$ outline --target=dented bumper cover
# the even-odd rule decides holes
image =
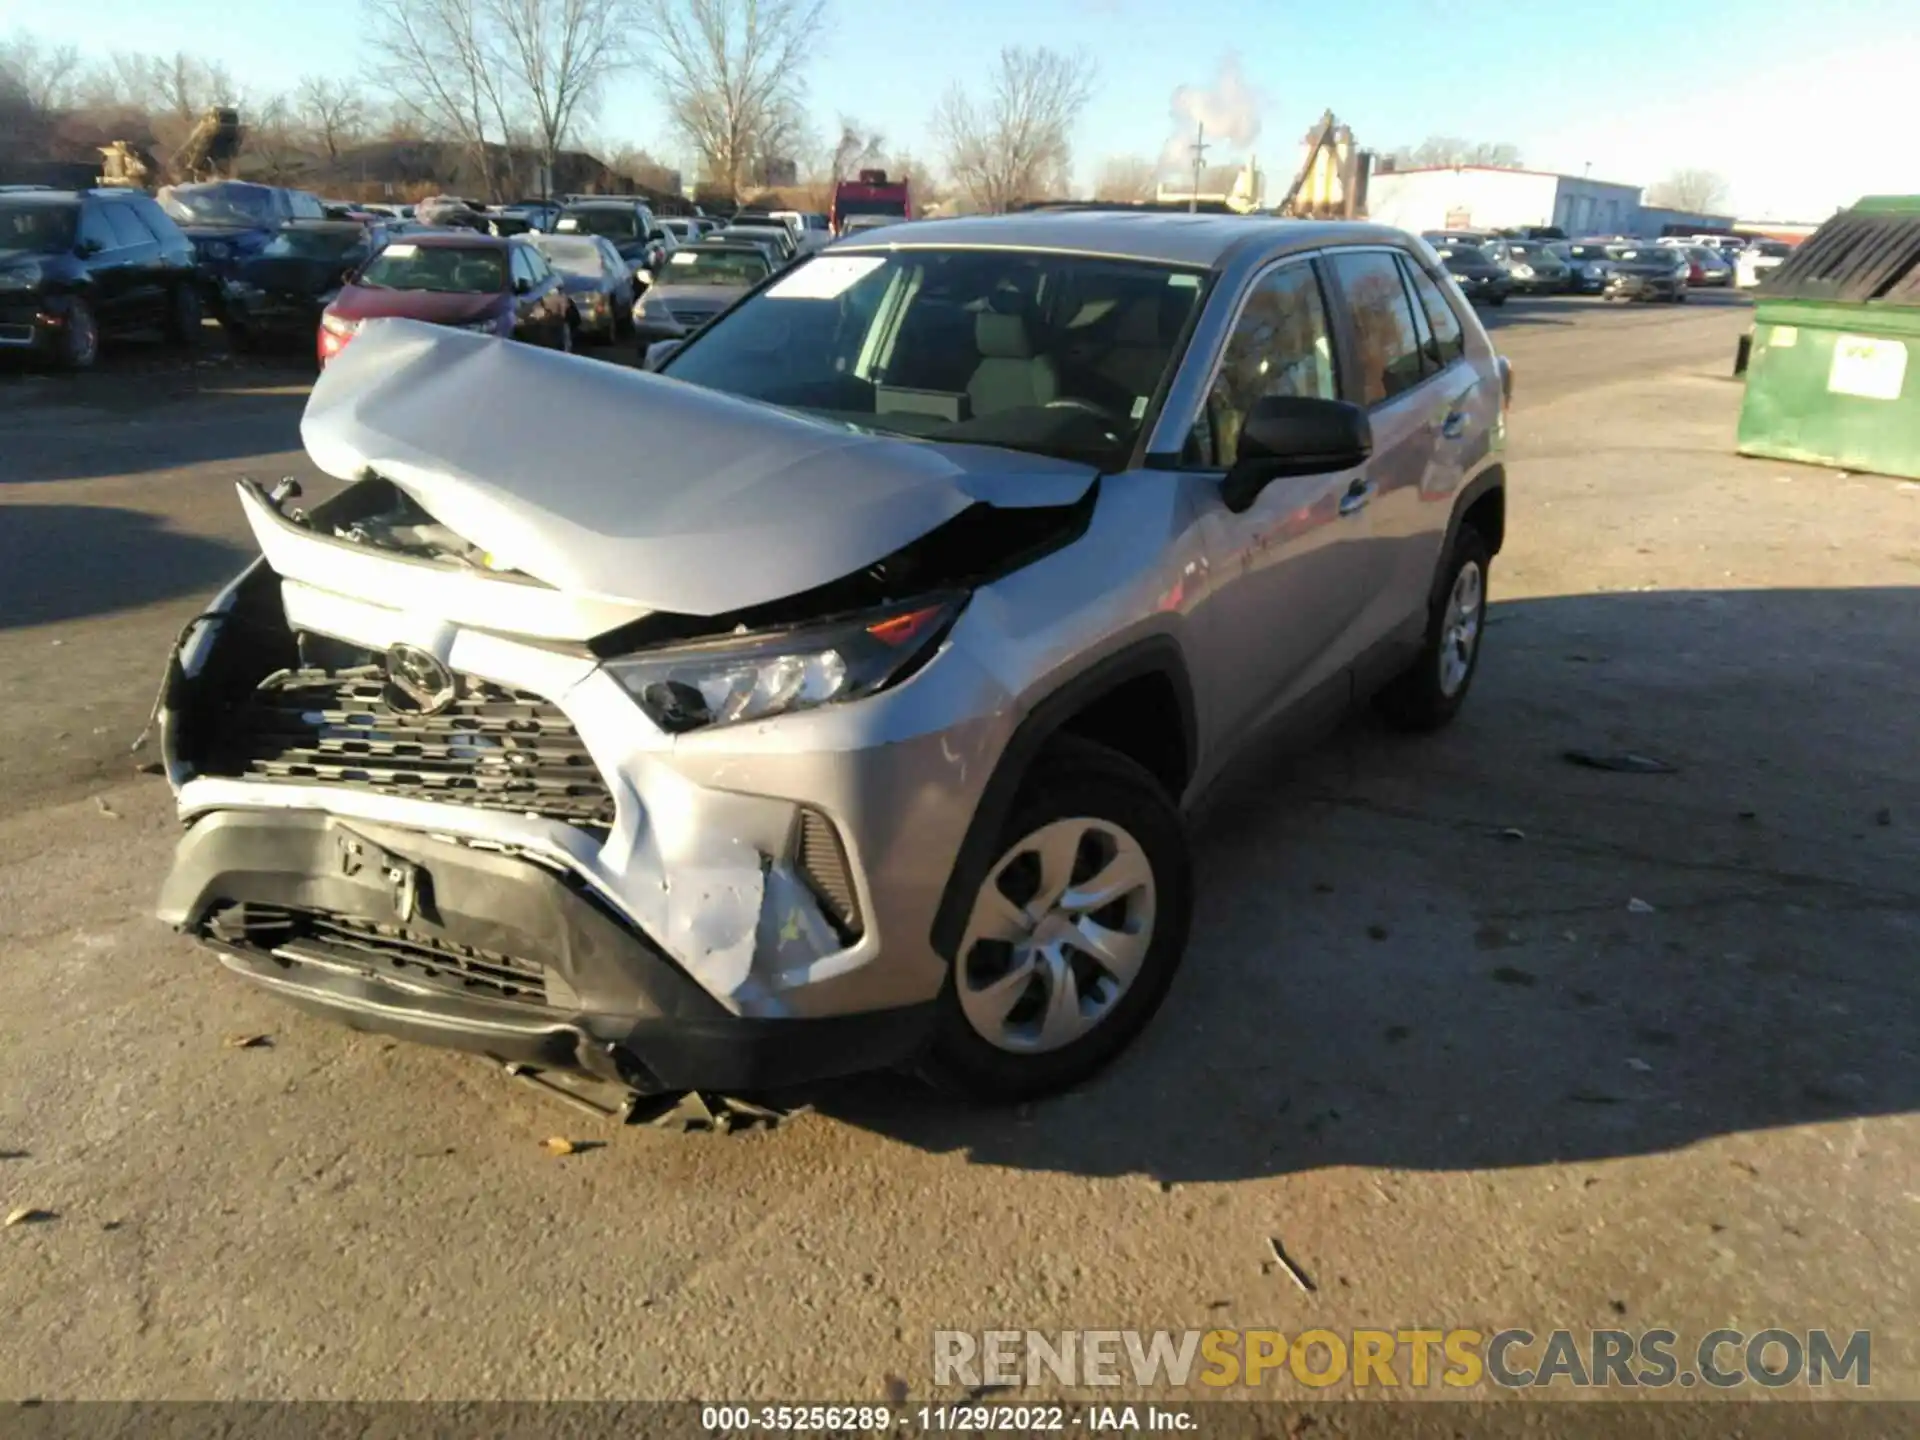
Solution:
[[[917,1050],[932,1019],[930,1005],[811,1020],[752,1020],[729,1013],[632,927],[576,884],[538,864],[397,828],[348,823],[325,814],[227,811],[206,817],[188,829],[161,897],[160,917],[182,930],[202,933],[232,970],[302,1007],[358,1029],[489,1054],[504,1061],[581,1071],[645,1092],[775,1089],[891,1064]],[[289,929],[253,935],[236,905],[257,917],[314,914],[356,916],[385,930],[471,955],[510,955],[543,972],[544,993],[539,1003],[423,982],[419,965],[390,964],[383,970],[355,959],[351,950]]]

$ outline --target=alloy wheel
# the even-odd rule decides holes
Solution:
[[[978,894],[955,969],[960,1008],[972,1029],[997,1049],[1025,1055],[1057,1050],[1089,1034],[1111,1014],[1136,978],[1152,944],[1157,913],[1157,891],[1152,867],[1138,839],[1111,821],[1080,816],[1048,822],[1008,848],[992,866]]]
[[[1442,694],[1449,698],[1459,693],[1471,671],[1481,629],[1485,591],[1484,576],[1479,562],[1468,560],[1458,571],[1447,601],[1438,653],[1439,685]]]

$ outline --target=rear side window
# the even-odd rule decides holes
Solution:
[[[1356,367],[1364,405],[1378,405],[1419,384],[1425,373],[1420,341],[1411,303],[1394,254],[1383,251],[1350,251],[1333,253],[1330,262],[1353,319],[1357,350]]]
[[[155,245],[155,240],[135,214],[131,206],[125,203],[116,202],[106,204],[101,207],[116,246],[120,248],[139,248]]]
[[[162,244],[185,239],[174,223],[154,200],[142,193],[132,196],[130,203],[147,230]]]
[[[1438,286],[1417,264],[1403,258],[1401,262],[1421,306],[1426,322],[1429,369],[1442,369],[1464,355],[1464,340],[1458,317]]]

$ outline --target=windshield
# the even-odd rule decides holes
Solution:
[[[73,204],[24,203],[0,201],[0,252],[54,254],[71,250],[75,242],[77,206]]]
[[[841,198],[836,205],[841,217],[868,215],[903,218],[907,210],[907,201],[897,198],[879,198],[875,199]]]
[[[1783,242],[1769,241],[1763,240],[1755,243],[1752,247],[1758,257],[1782,259],[1791,253],[1791,247]]]
[[[505,289],[506,267],[504,252],[496,248],[453,246],[421,246],[402,242],[389,245],[365,267],[355,283],[366,287],[451,293],[496,293]]]
[[[364,231],[289,231],[281,232],[272,237],[259,253],[263,257],[332,261],[342,259],[352,251],[366,247],[367,239]]]
[[[940,441],[1000,446],[1113,466],[1124,464],[1204,290],[1201,272],[1156,264],[1041,252],[915,249],[878,254],[826,254],[803,262],[699,333],[662,367],[673,378],[866,429]]]
[[[572,277],[599,279],[604,273],[604,259],[598,246],[593,240],[540,236],[533,241],[555,268]]]
[[[637,215],[634,211],[618,207],[592,207],[564,213],[556,223],[556,232],[600,235],[617,239],[633,238],[640,233]]]
[[[1473,267],[1490,265],[1491,261],[1487,253],[1475,246],[1456,243],[1436,248],[1436,252],[1449,267]]]
[[[217,183],[175,186],[160,190],[158,197],[160,204],[177,222],[250,226],[270,224],[279,218],[271,191],[263,188]]]
[[[1651,246],[1647,247],[1623,246],[1614,248],[1610,253],[1612,258],[1624,261],[1646,263],[1661,263],[1671,267],[1685,258],[1672,247]]]
[[[667,270],[660,278],[661,284],[732,286],[749,287],[765,278],[771,269],[764,255],[750,252],[686,248],[675,252],[670,258]]]
[[[1609,258],[1608,248],[1601,245],[1575,244],[1567,247],[1567,254],[1572,258],[1583,260],[1603,260]]]

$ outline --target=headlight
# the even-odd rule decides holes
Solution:
[[[21,291],[34,289],[40,285],[43,275],[41,267],[33,262],[0,270],[0,291]]]
[[[662,730],[676,734],[713,726],[761,719],[868,696],[903,676],[939,642],[964,601],[951,596],[831,623],[665,648],[609,662],[606,667]]]
[[[329,313],[323,313],[321,320],[322,328],[332,334],[343,337],[350,337],[356,334],[362,323],[360,320],[342,317]]]
[[[1532,267],[1523,263],[1513,265],[1512,271],[1513,277],[1522,279],[1532,278],[1534,274]]]

